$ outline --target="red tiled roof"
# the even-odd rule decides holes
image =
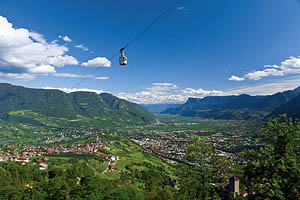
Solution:
[[[127,185],[128,184],[132,182],[131,180],[124,180],[123,183]]]

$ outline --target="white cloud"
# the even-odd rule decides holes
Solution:
[[[273,76],[280,76],[295,75],[299,75],[300,73],[300,57],[290,57],[290,58],[281,62],[280,65],[266,65],[263,67],[267,69],[256,71],[250,72],[245,74],[243,78],[233,76],[228,80],[233,80],[237,81],[236,77],[240,79],[240,81],[247,79],[250,80],[259,80],[264,77]]]
[[[154,83],[151,85],[158,86],[165,86],[170,87],[168,86],[172,87],[177,88],[177,86],[171,83]]]
[[[289,90],[295,89],[295,88],[300,86],[300,79],[289,79],[285,80],[282,80],[271,83],[262,84],[253,86],[246,86],[235,89],[233,89],[225,91],[226,94],[240,94],[259,95],[268,95]]]
[[[183,12],[188,13],[189,10],[183,6],[179,6],[178,8],[177,6],[177,10],[181,11],[185,11]]]
[[[4,73],[0,72],[0,78],[1,80],[5,80],[12,81],[10,80],[19,81],[23,81],[34,80],[34,75],[25,73],[18,73],[20,74],[12,73]]]
[[[67,36],[61,36],[60,34],[59,38],[60,38],[66,42],[71,42],[72,40]]]
[[[11,23],[9,23],[5,17],[0,16],[0,78],[3,79],[32,80],[37,75],[45,75],[55,73],[55,67],[62,67],[66,65],[77,65],[78,61],[74,57],[66,55],[66,52],[68,52],[68,48],[64,46],[59,45],[54,42],[48,43],[41,34],[22,28],[15,29]]]
[[[191,88],[187,88],[183,90],[182,89],[183,94],[184,94],[190,97],[196,97],[213,96],[221,96],[225,94],[221,91],[214,90],[208,91],[201,89],[202,88],[196,89]]]
[[[244,78],[235,76],[231,76],[229,79],[229,80],[236,81],[243,81],[246,79]]]
[[[54,67],[49,65],[41,65],[34,68],[30,69],[29,68],[29,72],[31,72],[33,74],[43,74],[45,75],[55,73],[56,71]]]
[[[50,57],[48,59],[49,64],[51,64],[57,67],[64,67],[66,65],[78,65],[78,61],[73,57],[72,56],[64,55],[63,56],[59,55],[60,56]]]
[[[86,78],[84,77],[88,78],[92,78],[94,76],[92,75],[82,75],[67,73],[55,73],[51,75],[58,77],[74,78]]]
[[[59,88],[49,87],[45,87],[42,89],[58,90],[60,90],[67,93],[77,92],[81,91],[88,92],[93,92],[99,94],[103,93],[105,91],[101,90],[90,89],[84,88]]]
[[[140,104],[146,104],[169,103],[184,103],[190,97],[201,98],[205,96],[218,95],[224,95],[224,93],[223,92],[214,90],[210,91],[204,90],[200,88],[196,89],[188,88],[183,89],[179,89],[177,85],[170,83],[153,83],[151,87],[148,87],[144,90],[140,92],[134,93],[120,93],[115,95],[119,97],[120,98]]]
[[[97,57],[93,59],[86,62],[84,62],[80,65],[87,67],[110,67],[111,65],[111,63],[107,58],[103,57]]]
[[[97,77],[94,79],[101,80],[107,80],[111,78],[109,77]]]
[[[40,43],[46,44],[46,41],[43,37],[43,36],[38,33],[33,32],[29,32],[29,36],[36,41]]]
[[[272,76],[284,76],[285,74],[285,72],[281,70],[273,69],[275,68],[269,68],[271,69],[266,69],[262,71],[258,71],[250,72],[245,75],[245,79],[246,78],[250,80],[259,80],[263,77]]]
[[[88,51],[89,49],[82,44],[78,45],[76,45],[75,48],[83,49],[84,51]]]

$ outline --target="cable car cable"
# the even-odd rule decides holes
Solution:
[[[176,2],[169,7],[160,15],[151,22],[153,23],[151,23],[146,27],[137,35],[130,41],[128,43],[125,47],[126,48],[128,47],[137,40],[146,32],[155,24],[159,22],[163,17],[168,15],[172,12],[174,11],[174,10],[181,1],[184,1],[182,0],[177,0]]]
[[[180,2],[185,0],[176,0],[173,4],[166,9],[163,13],[156,18],[146,27],[138,34],[131,40],[128,42],[126,46],[124,46],[124,49],[130,46],[137,40],[155,24],[159,22],[163,17],[168,15],[172,13]],[[78,87],[80,85],[90,77],[85,77],[72,88],[74,88]],[[111,60],[113,59],[120,54],[117,52],[111,57],[107,60]],[[91,75],[95,74],[101,67],[97,67],[90,75]]]
[[[130,15],[124,22],[119,25],[117,29],[115,29],[115,31],[111,33],[111,35],[109,36],[100,43],[100,46],[102,46],[114,37],[117,33],[121,31],[125,26],[126,25],[132,21],[134,17],[138,15],[152,0],[148,0],[145,2],[139,7],[135,10],[135,12]],[[65,81],[65,79],[63,79],[62,82],[61,82],[56,86],[57,88],[61,86]],[[73,72],[71,73],[73,73],[78,70],[78,68]]]
[[[59,88],[64,82],[65,84],[66,79],[65,77],[56,87],[57,88]],[[74,70],[72,70],[71,74],[73,74],[77,72],[79,68],[80,67],[76,67],[76,69]]]
[[[84,78],[73,87],[74,88],[78,87],[80,85],[85,81],[91,77],[86,77]],[[113,56],[108,59],[108,60],[112,60],[113,59],[120,54],[119,53],[118,51],[117,54],[116,52]],[[101,67],[99,67],[95,69],[90,75],[92,75],[96,73]]]
[[[131,15],[122,23],[119,26],[113,33],[100,43],[100,46],[102,46],[107,42],[114,36],[124,28],[126,24],[130,23],[134,17],[138,15],[152,0],[148,0],[140,7]]]

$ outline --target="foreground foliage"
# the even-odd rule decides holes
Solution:
[[[265,199],[269,198],[274,199],[300,199],[300,160],[297,151],[298,148],[296,143],[300,135],[300,123],[289,120],[285,114],[283,116],[268,123],[264,131],[266,138],[267,145],[257,151],[248,151],[247,158],[249,162],[245,168],[245,183],[248,189],[249,199]]]
[[[178,176],[176,180],[169,175],[167,171],[160,167],[154,166],[148,163],[143,163],[140,167],[130,165],[126,167],[130,172],[126,173],[122,173],[120,178],[111,180],[103,177],[92,168],[88,159],[85,160],[75,159],[61,161],[49,168],[49,170],[41,171],[34,165],[22,165],[18,163],[10,162],[0,162],[0,199],[90,199],[120,199],[124,200],[134,199],[138,200],[145,199],[153,200],[192,199],[216,199],[217,195],[213,186],[209,184],[211,180],[210,174],[204,174],[196,170],[183,165],[178,165]],[[125,180],[131,180],[129,183]],[[59,167],[61,166],[69,166],[67,167]],[[177,180],[182,184],[178,184]]]

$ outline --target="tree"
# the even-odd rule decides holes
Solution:
[[[20,190],[19,190],[14,186],[4,186],[6,187],[1,187],[0,190],[0,199],[2,200],[7,199],[16,200],[21,199],[22,195]]]
[[[198,142],[187,147],[187,155],[186,159],[190,162],[199,165],[197,166],[201,169],[205,168],[212,163],[213,153],[213,148],[209,145],[203,142]]]
[[[221,177],[223,173],[224,175],[225,170],[231,166],[230,162],[221,156],[215,154],[215,149],[210,145],[203,142],[198,142],[188,146],[186,159],[193,165],[197,165],[196,169],[206,173],[210,172],[212,176],[216,175]]]
[[[263,128],[266,140],[266,146],[256,151],[254,150],[247,152],[246,157],[248,163],[244,169],[244,179],[249,195],[249,199],[264,199],[268,198],[275,199],[300,199],[300,161],[298,156],[295,154],[294,141],[300,137],[300,123],[291,119],[288,119],[286,115],[283,115],[279,118],[275,119],[267,124],[266,128]]]
[[[10,173],[5,170],[4,168],[0,167],[0,187],[2,187],[10,185],[12,181],[11,182],[11,177]]]
[[[189,163],[189,165],[180,165],[181,169],[179,169],[181,178],[180,183],[180,188],[177,194],[177,199],[218,199],[214,186],[211,184],[217,182],[218,176],[222,173],[224,166],[230,166],[226,160],[214,154],[215,151],[213,147],[203,142],[198,142],[188,146],[186,159]]]

